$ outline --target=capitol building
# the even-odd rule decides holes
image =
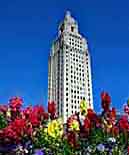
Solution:
[[[75,113],[80,111],[80,104],[81,100],[86,100],[86,103],[87,101],[89,107],[93,108],[93,101],[92,86],[91,67],[90,54],[89,52],[87,39],[80,34],[78,24],[76,20],[72,17],[70,12],[68,11],[67,11],[63,20],[59,25],[58,30],[58,36],[53,42],[48,62],[48,100],[51,101],[55,101],[58,115],[59,116],[63,117],[64,122],[66,122],[67,118],[71,115]]]

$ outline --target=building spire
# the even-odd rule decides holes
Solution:
[[[67,10],[65,16],[66,18],[71,17],[71,12]]]

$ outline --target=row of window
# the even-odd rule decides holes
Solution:
[[[78,61],[79,62],[83,63],[85,61],[78,59],[77,56],[75,60],[75,57],[72,57],[68,59],[68,55],[66,55],[66,62],[70,61],[72,63],[76,62],[78,65]],[[87,66],[88,64],[88,59],[86,62]]]
[[[73,48],[82,48],[82,45],[76,44],[78,43],[70,42],[68,43],[73,46],[75,47]]]
[[[71,97],[75,96],[73,97],[79,99],[79,98],[85,100],[85,97],[80,96],[76,96],[80,93],[79,92],[78,90],[76,95],[76,89],[74,92],[75,94],[71,96]],[[66,94],[66,97],[68,97],[68,91]],[[88,94],[89,98],[90,96],[90,91]],[[66,101],[68,101],[68,98],[66,98]],[[72,91],[71,92],[72,94]],[[75,100],[75,102],[76,102],[76,101]]]
[[[82,44],[82,41],[80,39],[76,39],[76,38],[71,37],[70,36],[69,41],[77,43]]]
[[[82,86],[84,87],[85,85],[86,84],[82,82]],[[66,84],[67,87],[69,85],[67,81]],[[72,89],[73,87],[73,85],[71,84]],[[89,81],[88,80],[88,82],[89,82]]]
[[[71,78],[73,78],[79,80],[79,77],[82,78],[86,77],[85,76],[84,72],[81,72],[81,69],[80,72],[74,71],[74,75],[72,74],[73,72],[73,70],[71,70]],[[66,68],[66,72],[67,70],[66,75],[67,79],[66,80],[68,79],[68,68]],[[89,78],[89,71],[87,69],[87,78]],[[83,80],[84,80],[84,79],[83,78]]]
[[[68,35],[74,38],[81,39],[79,40],[83,39],[79,36],[71,33]]]
[[[72,52],[75,54],[75,53],[83,55],[83,52],[79,52],[81,51],[75,48],[77,47],[69,47],[66,45],[65,51],[66,49],[66,54]]]

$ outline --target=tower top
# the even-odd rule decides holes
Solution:
[[[70,11],[66,11],[65,17],[68,18],[66,17],[71,17],[71,12]]]
[[[75,19],[71,16],[71,12],[70,11],[66,11],[64,20],[69,23],[76,23]]]
[[[59,27],[59,35],[63,32],[69,32],[72,33],[70,32],[75,33],[77,34],[78,32],[78,24],[76,20],[72,17],[70,11],[66,11],[64,19],[60,24]]]

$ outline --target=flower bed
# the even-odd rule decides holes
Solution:
[[[56,106],[54,102],[48,102],[48,112],[45,112],[44,108],[40,105],[33,106],[29,106],[26,108],[22,108],[23,100],[18,97],[14,97],[9,100],[9,105],[0,105],[0,154],[7,155],[5,154],[22,155],[28,154],[33,155],[99,155],[124,155],[129,154],[129,102],[124,107],[124,115],[117,118],[116,108],[110,108],[111,99],[107,92],[102,92],[101,95],[101,104],[103,110],[101,115],[97,115],[92,109],[88,109],[86,101],[81,101],[80,106],[80,112],[73,115],[69,117],[66,124],[63,124],[62,118],[59,118],[56,114]]]

